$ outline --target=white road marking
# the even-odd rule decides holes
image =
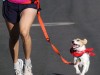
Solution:
[[[44,23],[46,27],[47,26],[67,26],[75,24],[74,22],[55,22],[53,23]],[[34,24],[31,26],[40,26],[40,24]]]

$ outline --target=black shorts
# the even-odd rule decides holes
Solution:
[[[20,20],[20,14],[24,9],[28,8],[32,8],[37,9],[37,5],[33,3],[29,4],[18,4],[9,2],[6,0],[7,1],[3,1],[2,12],[2,16],[3,14],[4,19],[12,23],[18,23]]]

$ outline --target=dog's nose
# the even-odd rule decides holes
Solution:
[[[74,43],[74,41],[71,42]]]

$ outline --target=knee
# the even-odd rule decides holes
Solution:
[[[26,39],[30,37],[30,35],[28,31],[24,31],[24,30],[20,32],[21,37],[24,39]]]
[[[17,40],[19,39],[19,32],[15,33],[11,33],[13,32],[9,33],[10,39],[10,40],[14,40],[12,41]]]

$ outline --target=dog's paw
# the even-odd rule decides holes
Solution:
[[[82,75],[86,75],[83,73],[79,74]]]
[[[81,74],[81,72],[80,71],[76,71],[76,74]]]

